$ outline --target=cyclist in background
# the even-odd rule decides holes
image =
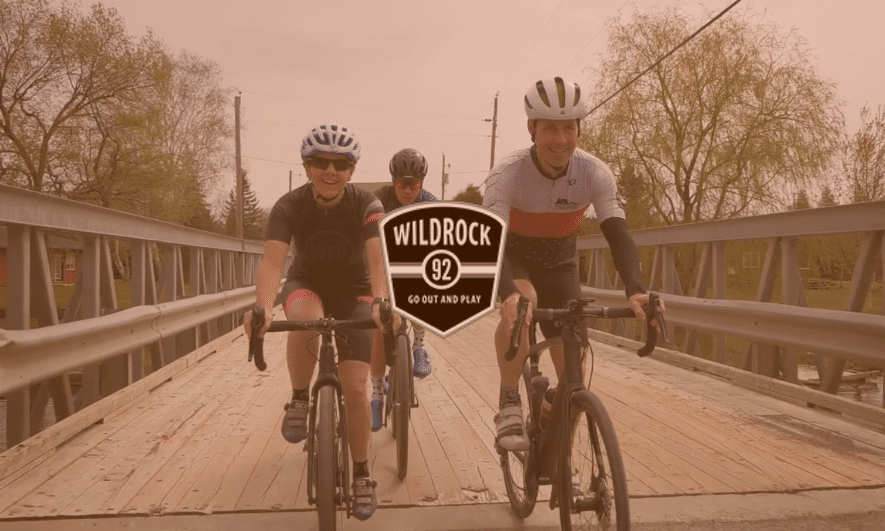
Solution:
[[[393,184],[384,186],[375,191],[386,212],[391,212],[396,209],[410,204],[438,200],[435,196],[423,188],[423,181],[428,171],[428,165],[424,156],[414,149],[406,148],[394,154],[388,165]],[[372,385],[372,396],[370,402],[372,414],[372,431],[379,431],[383,423],[383,381],[386,364],[382,330],[377,330],[374,337],[371,373]],[[431,373],[432,365],[424,345],[424,329],[413,322],[413,375],[421,380]]]
[[[592,203],[598,221],[612,252],[616,269],[624,283],[629,304],[639,319],[646,319],[643,309],[649,302],[642,283],[637,248],[628,231],[624,212],[618,203],[615,179],[607,164],[577,147],[581,121],[588,113],[578,85],[557,77],[533,82],[524,99],[528,130],[534,145],[506,156],[490,171],[482,204],[508,221],[505,252],[499,283],[500,311],[501,319],[495,333],[495,342],[501,378],[499,411],[495,418],[498,443],[507,450],[520,451],[529,448],[517,385],[528,349],[528,329],[532,322],[531,307],[562,308],[567,300],[581,298],[581,292],[576,255],[576,237],[587,209]],[[517,314],[517,304],[521,294],[530,300],[518,354],[509,363],[504,358]],[[564,371],[563,348],[559,346],[549,349],[559,378]],[[559,337],[561,326],[546,321],[540,325],[545,338]]]
[[[256,300],[270,316],[292,241],[296,252],[280,295],[287,320],[317,320],[329,315],[337,319],[357,319],[373,317],[380,328],[381,322],[378,303],[388,295],[377,221],[383,216],[383,207],[375,196],[349,183],[360,156],[360,144],[349,129],[340,125],[324,124],[313,128],[302,140],[301,155],[308,183],[282,196],[272,208],[267,226],[265,248],[256,283]],[[336,340],[339,359],[338,370],[344,396],[349,444],[353,460],[354,516],[362,521],[369,518],[376,509],[375,483],[369,478],[368,455],[371,437],[366,384],[371,360],[372,330],[339,330]],[[291,443],[301,442],[308,434],[309,390],[320,344],[320,336],[312,331],[294,331],[289,333],[287,344],[287,363],[293,390],[291,400],[286,404],[281,429],[284,438]],[[251,333],[251,312],[246,312],[243,320],[247,334]],[[271,325],[268,318],[263,333]]]

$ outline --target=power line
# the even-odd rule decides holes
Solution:
[[[703,25],[679,44],[658,59],[646,69],[637,75],[600,103],[591,109],[588,114],[593,112],[615,97],[638,79],[658,65],[680,48],[686,44],[714,22],[723,16],[742,0],[735,0],[735,1]],[[519,117],[519,115],[507,124],[502,130],[502,132],[510,127]],[[581,54],[579,53],[572,62]],[[622,4],[621,9],[624,9]]]
[[[277,163],[291,165],[300,165],[300,162],[282,161],[262,158],[246,156],[241,154],[241,158],[245,159],[256,160],[267,162]]]
[[[497,92],[500,93],[501,89],[507,83],[514,73],[522,63],[527,55],[532,50],[534,46],[549,24],[552,19],[562,6],[563,0],[561,0],[557,7],[547,20],[544,25],[538,33],[532,43],[505,79],[502,83]]]
[[[562,70],[560,71],[562,72],[566,71],[584,52],[595,40],[602,32],[605,28],[604,24],[599,30]],[[618,15],[622,11],[624,7],[631,0],[626,0],[617,11]]]
[[[352,128],[361,132],[364,131],[371,131],[393,133],[402,134],[400,133],[411,134],[426,134],[435,135],[456,136],[483,137],[489,137],[490,135],[447,132],[415,131],[394,130],[374,128]],[[304,127],[308,128],[313,126],[316,124],[301,124],[269,121],[251,120],[244,120],[249,123],[254,123],[278,125],[296,127]]]
[[[638,74],[612,94],[600,103],[591,109],[588,114],[592,113],[599,108],[612,99],[645,74],[660,64],[664,60],[695,37],[714,22],[723,16],[735,6],[743,0],[736,0],[693,33],[687,37],[679,44],[658,59],[642,72]]]
[[[337,106],[347,106],[373,110],[378,110],[388,112],[397,112],[411,114],[452,118],[457,118],[474,121],[479,119],[473,117],[461,116],[452,114],[432,113],[400,109],[395,109],[356,104],[307,99],[281,95],[242,91],[244,93],[260,96],[284,99],[295,101],[314,103]]]
[[[561,0],[557,7],[548,19],[545,24],[538,33],[530,46],[510,73],[499,88],[498,93],[501,89],[507,82],[523,61],[528,54],[533,48],[536,43],[552,19],[562,6],[563,1]]]

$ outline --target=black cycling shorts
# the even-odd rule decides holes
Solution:
[[[339,287],[333,288],[318,286],[302,280],[289,280],[284,285],[277,300],[283,304],[286,311],[291,302],[289,298],[308,297],[313,298],[322,304],[324,315],[341,320],[371,318],[373,296],[364,290],[343,290]],[[339,329],[336,333],[336,338],[335,342],[339,361],[348,360],[362,361],[369,364],[371,359],[373,329]]]
[[[562,309],[567,301],[579,299],[582,295],[578,272],[577,261],[573,259],[551,267],[543,267],[532,264],[508,253],[507,257],[513,278],[527,280],[533,285],[538,297],[537,307],[547,309]],[[558,337],[562,328],[549,321],[539,323],[542,333],[546,339]]]

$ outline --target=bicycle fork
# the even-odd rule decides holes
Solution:
[[[349,462],[348,457],[349,443],[345,418],[346,413],[343,398],[343,391],[335,370],[334,352],[331,343],[331,337],[327,338],[325,334],[320,348],[319,367],[318,377],[311,390],[311,402],[309,412],[308,437],[303,450],[308,453],[307,466],[307,482],[306,491],[309,505],[317,505],[316,492],[317,464],[315,460],[316,452],[316,435],[319,397],[321,389],[328,386],[335,390],[337,415],[338,420],[336,431],[339,444],[338,453],[338,460],[341,464],[337,479],[339,496],[336,500],[336,505],[346,504],[349,508]]]

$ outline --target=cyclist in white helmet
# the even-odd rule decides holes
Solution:
[[[405,148],[394,154],[389,163],[392,184],[383,186],[374,192],[381,201],[386,213],[410,204],[438,200],[433,194],[423,188],[423,183],[428,171],[428,165],[425,157],[415,149]],[[370,404],[372,415],[372,431],[379,431],[383,424],[383,394],[387,382],[383,380],[386,363],[384,352],[382,332],[378,330],[375,334],[371,375],[373,389]],[[432,372],[432,365],[424,344],[425,329],[413,322],[413,375],[421,380]]]
[[[388,296],[378,226],[384,208],[374,195],[349,183],[360,156],[360,144],[349,129],[340,125],[326,124],[313,128],[302,140],[301,154],[308,183],[282,196],[272,208],[267,226],[265,248],[256,283],[256,299],[269,316],[276,299],[285,302],[283,308],[289,320],[316,320],[328,315],[338,319],[357,319],[372,316],[381,327],[378,302]],[[350,449],[353,459],[354,516],[363,521],[376,510],[375,483],[369,478],[368,455],[371,437],[367,382],[371,360],[372,330],[341,330],[337,344],[339,359],[338,369],[344,396]],[[287,442],[296,443],[306,439],[310,386],[319,347],[319,336],[314,332],[290,331],[287,346],[287,363],[293,390],[291,399],[287,401],[281,431]],[[277,299],[278,286],[289,251],[291,241],[296,251],[284,286]],[[245,312],[244,323],[246,332],[251,333],[251,312]]]
[[[648,297],[642,284],[639,260],[635,244],[627,229],[625,215],[618,202],[616,182],[610,168],[599,159],[577,148],[581,122],[588,112],[578,85],[558,77],[536,81],[527,91],[524,100],[528,130],[534,145],[506,156],[490,171],[483,200],[484,205],[509,222],[499,288],[501,320],[494,335],[501,378],[499,412],[495,418],[498,444],[511,451],[526,450],[528,445],[517,386],[528,348],[528,325],[523,328],[521,347],[514,360],[508,362],[504,358],[517,314],[517,303],[521,295],[527,297],[530,303],[525,323],[531,325],[531,307],[562,308],[567,300],[580,298],[581,291],[576,260],[576,236],[588,207],[593,204],[596,217],[611,249],[617,271],[624,282],[629,305],[640,318],[644,319]],[[558,377],[564,370],[562,346],[550,349]],[[558,336],[561,329],[552,323],[541,324],[542,333],[547,338]]]

